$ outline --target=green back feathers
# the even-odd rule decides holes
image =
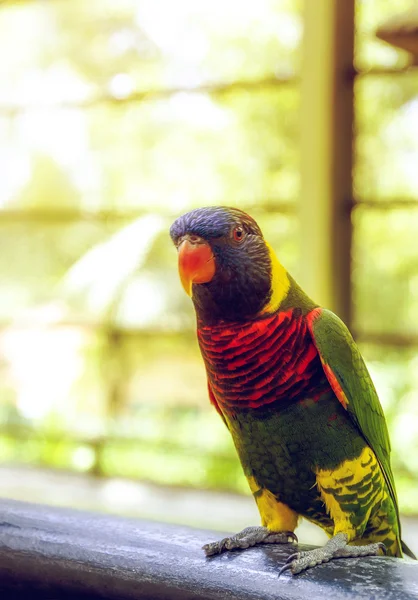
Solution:
[[[382,470],[394,505],[396,509],[397,519],[399,524],[399,512],[394,479],[390,463],[390,440],[385,417],[375,388],[360,352],[345,324],[331,311],[323,309],[315,309],[308,317],[311,334],[316,347],[320,355],[324,370],[335,393],[369,445],[374,451]]]

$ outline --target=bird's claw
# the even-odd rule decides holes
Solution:
[[[387,553],[387,549],[384,543],[380,542],[378,544],[380,551],[381,549],[383,553],[386,557]]]
[[[346,543],[346,536],[343,534],[336,534],[324,547],[311,550],[294,553],[288,557],[285,563],[278,573],[279,578],[285,571],[290,570],[293,576],[305,570],[329,561],[340,558],[358,558],[368,556],[377,556],[380,549],[385,555],[387,552],[385,545],[381,542],[360,546],[351,546]]]
[[[278,577],[280,578],[280,577],[285,571],[290,570],[291,570],[293,561],[299,559],[300,557],[300,553],[299,552],[295,553],[294,553],[288,557],[285,563],[278,573]]]
[[[207,556],[212,556],[221,553],[226,550],[245,549],[260,544],[272,544],[277,543],[282,544],[298,542],[297,536],[292,531],[272,531],[264,527],[247,527],[242,531],[233,536],[211,543],[205,544],[202,548]]]

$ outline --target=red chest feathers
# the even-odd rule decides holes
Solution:
[[[217,402],[223,408],[257,408],[279,402],[318,396],[329,387],[317,352],[312,342],[305,318],[296,310],[289,310],[245,324],[232,324],[198,328],[198,339],[207,370],[209,382]]]

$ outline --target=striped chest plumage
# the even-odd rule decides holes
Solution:
[[[221,409],[228,412],[235,409],[260,408],[286,402],[297,401],[307,397],[313,398],[330,389],[322,368],[320,360],[309,333],[306,321],[300,310],[292,309],[242,324],[225,324],[209,327],[198,327],[198,338],[213,393]]]

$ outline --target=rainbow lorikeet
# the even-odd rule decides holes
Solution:
[[[390,463],[390,443],[385,419],[376,391],[361,355],[346,326],[334,313],[320,307],[308,297],[279,262],[256,222],[249,215],[235,208],[209,207],[194,210],[178,218],[169,231],[178,252],[180,278],[185,290],[191,296],[197,316],[197,334],[208,377],[209,397],[229,429],[261,516],[262,527],[249,527],[234,536],[203,546],[207,555],[263,543],[285,543],[297,537],[293,533],[301,516],[323,528],[330,538],[324,547],[291,555],[282,570],[290,569],[293,574],[334,558],[376,555],[382,551],[388,555],[401,557],[403,552],[415,557],[401,540],[399,514],[394,481]]]

